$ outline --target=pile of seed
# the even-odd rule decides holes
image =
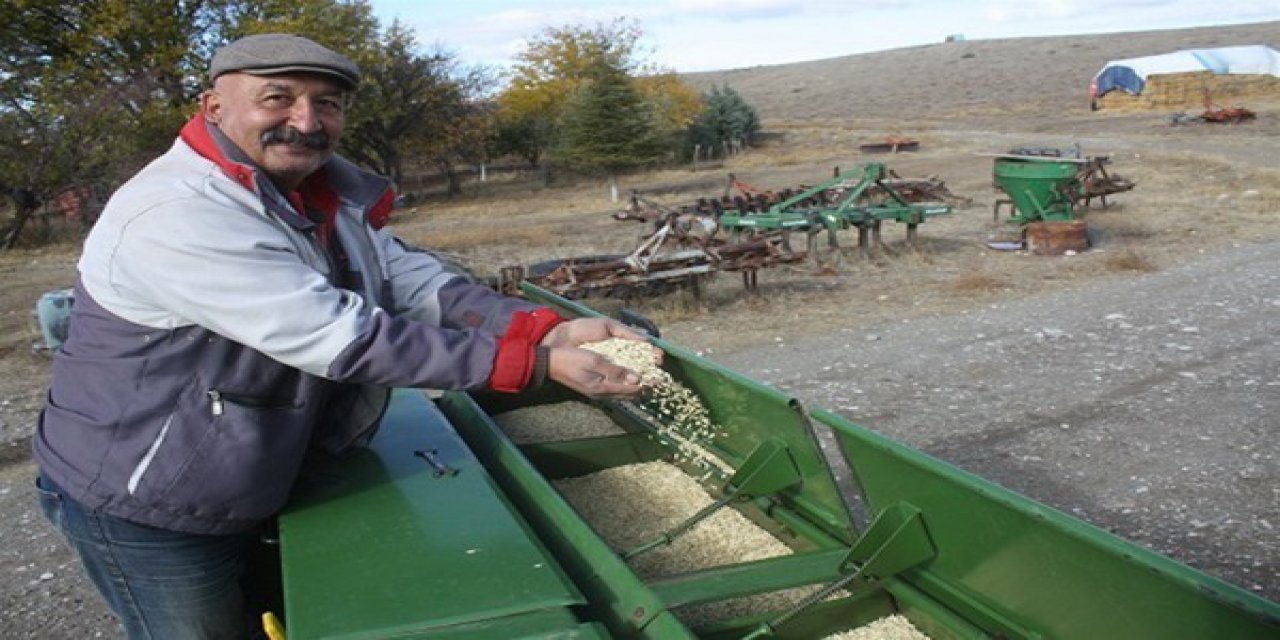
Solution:
[[[520,408],[492,416],[511,440],[517,444],[527,444],[553,442],[585,438],[619,435],[625,432],[600,409],[586,402],[568,401]]]
[[[640,403],[656,420],[659,434],[674,446],[678,459],[690,463],[710,472],[714,470],[725,477],[733,473],[733,469],[704,447],[723,434],[723,429],[711,421],[707,410],[696,394],[675,379],[655,362],[655,347],[646,342],[615,338],[584,344],[582,348],[601,354],[611,362],[629,369],[639,374],[648,391]]]
[[[826,637],[822,640],[929,640],[928,636],[921,632],[904,616],[895,614],[877,620],[855,629]]]
[[[653,539],[711,503],[713,499],[698,482],[673,465],[665,462],[652,462],[613,468],[585,476],[556,481],[554,485],[587,522],[615,549],[623,551]],[[720,566],[792,554],[788,547],[734,509],[726,507],[668,545],[631,559],[631,568],[642,578],[655,578]],[[679,609],[676,613],[687,625],[696,626],[712,621],[769,611],[779,611],[798,602],[818,587],[805,587]]]

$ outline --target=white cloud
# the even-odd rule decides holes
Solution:
[[[669,7],[671,14],[678,16],[693,16],[717,18],[724,20],[739,20],[777,17],[802,13],[805,3],[798,0],[670,0]]]

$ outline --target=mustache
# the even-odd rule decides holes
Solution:
[[[331,143],[331,137],[323,130],[310,133],[304,133],[292,126],[284,126],[268,130],[261,135],[261,142],[265,145],[279,144],[300,145],[315,150],[325,150],[329,148]]]

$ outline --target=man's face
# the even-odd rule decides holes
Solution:
[[[325,76],[313,74],[296,74],[272,76],[258,76],[242,73],[231,73],[219,77],[210,91],[201,97],[201,112],[242,150],[274,181],[288,192],[295,189],[302,180],[320,167],[332,156],[343,127],[345,96],[339,84]]]

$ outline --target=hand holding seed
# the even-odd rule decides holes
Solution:
[[[578,348],[583,345],[615,339],[652,353],[650,357],[654,365],[661,362],[661,351],[648,344],[646,337],[615,321],[603,318],[581,318],[559,325],[550,331],[541,342],[542,346],[550,347],[549,378],[590,397],[607,397],[630,398],[637,396],[642,390],[642,376],[631,363],[614,363],[600,354]]]
[[[605,318],[579,318],[556,326],[542,340],[541,345],[551,347],[578,347],[588,343],[594,343],[616,338],[635,341],[647,344],[647,337],[613,320]],[[661,349],[651,348],[657,358],[656,362],[661,363]]]
[[[614,364],[599,354],[571,346],[553,347],[549,350],[548,377],[573,390],[592,398],[630,398],[639,395],[643,389],[641,376],[625,367]]]

